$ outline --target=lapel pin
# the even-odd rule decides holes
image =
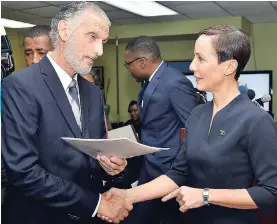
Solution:
[[[225,131],[224,130],[220,130],[220,136],[225,136]]]

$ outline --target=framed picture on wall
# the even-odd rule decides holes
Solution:
[[[94,79],[95,85],[96,85],[101,89],[103,90],[104,88],[104,68],[105,67],[101,66],[96,67],[98,66],[94,67],[93,67],[91,71],[91,73]]]

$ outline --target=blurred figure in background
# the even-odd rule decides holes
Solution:
[[[137,183],[139,176],[142,164],[144,157],[142,156],[138,156],[131,158],[127,159],[127,166],[124,174],[123,179],[122,179],[116,183],[117,182],[106,181],[105,186],[106,190],[109,190],[112,186],[115,187],[123,189],[127,189],[137,185]],[[140,114],[138,109],[138,105],[136,100],[132,100],[129,104],[128,107],[128,111],[130,115],[130,119],[123,124],[125,126],[132,125],[134,128],[138,138],[140,142],[141,140],[141,129]],[[131,223],[129,219],[128,224],[129,222]]]
[[[89,73],[84,75],[83,74],[83,78],[84,78],[90,82],[90,83],[95,84],[93,76]]]
[[[138,136],[141,141],[141,130],[140,113],[139,113],[137,101],[133,100],[129,103],[128,110],[131,119],[124,123],[124,126],[131,125],[133,125]]]
[[[46,25],[37,25],[28,30],[24,36],[24,48],[25,58],[27,66],[38,63],[47,53],[53,49],[52,43],[50,39],[49,34],[51,29],[50,26]]]

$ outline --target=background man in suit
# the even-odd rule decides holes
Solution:
[[[151,146],[171,148],[168,150],[156,153],[145,156],[139,179],[139,184],[146,183],[167,172],[170,168],[180,148],[180,129],[184,127],[187,119],[192,110],[197,104],[197,98],[192,83],[181,72],[170,67],[162,60],[160,49],[156,43],[152,38],[145,36],[139,36],[127,44],[125,54],[125,66],[136,80],[146,80],[139,94],[138,101],[142,126],[141,139],[142,143]],[[160,223],[161,220],[164,223],[172,223],[172,219],[176,223],[182,223],[176,200],[164,204],[159,200],[152,200],[154,201],[144,202],[138,205],[136,219],[140,223]]]
[[[103,54],[103,45],[107,40],[109,33],[110,22],[105,13],[96,5],[90,2],[73,2],[61,8],[56,17],[52,19],[50,36],[55,50],[45,57],[41,61],[10,76],[3,81],[2,92],[2,155],[9,182],[8,198],[4,203],[3,213],[7,219],[2,219],[6,223],[13,224],[22,223],[26,224],[33,223],[70,223],[74,220],[84,224],[92,220],[98,214],[105,214],[114,221],[118,222],[128,215],[128,211],[132,208],[126,201],[114,196],[113,201],[107,201],[101,196],[103,179],[117,178],[127,165],[124,159],[100,157],[98,162],[63,141],[60,137],[93,138],[103,138],[105,134],[103,100],[99,89],[80,76],[89,73],[95,59]]]
[[[46,25],[37,25],[28,30],[25,34],[23,44],[24,42],[24,49],[26,64],[28,66],[38,63],[48,52],[49,51],[53,49],[51,41],[49,35],[51,28],[50,26]],[[4,199],[6,196],[7,179],[3,163],[2,161],[1,168],[1,199],[1,203],[2,205]]]
[[[25,33],[23,42],[24,44],[24,49],[26,64],[28,66],[38,63],[47,53],[53,49],[49,34],[51,29],[51,27],[47,25],[38,25],[31,28]],[[1,195],[2,199],[1,204],[2,204],[6,194],[7,179],[3,163],[1,165]]]
[[[51,27],[47,25],[38,25],[29,29],[24,36],[24,48],[25,58],[27,66],[38,63],[49,51],[53,50],[53,48],[49,34],[51,30]]]

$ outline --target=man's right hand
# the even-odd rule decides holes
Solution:
[[[112,195],[110,194],[106,196],[107,192],[102,195],[102,196],[99,208],[97,213],[98,217],[105,221],[110,222],[118,223],[128,216],[129,212],[133,209],[132,203],[127,199],[125,199],[125,197],[118,196],[114,194]]]

